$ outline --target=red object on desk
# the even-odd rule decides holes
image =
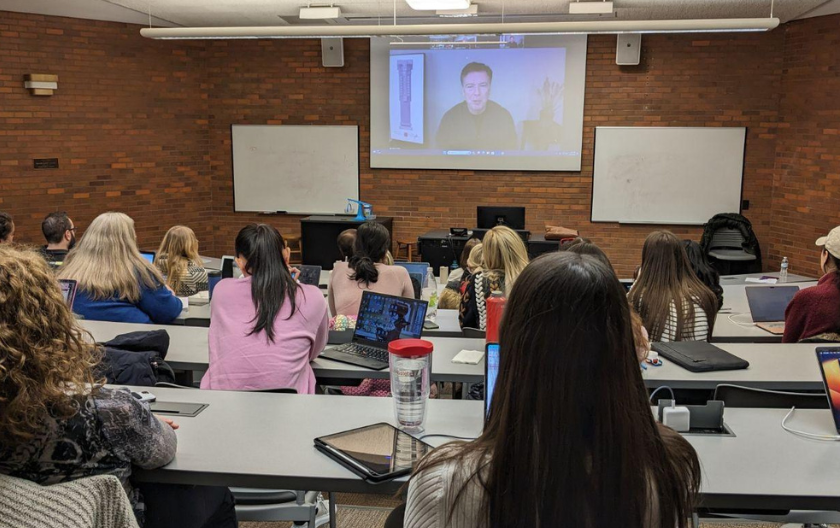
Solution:
[[[494,291],[486,301],[487,312],[486,333],[486,343],[499,343],[499,325],[502,317],[506,299],[502,292]]]

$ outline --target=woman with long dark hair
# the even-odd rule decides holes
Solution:
[[[623,288],[613,273],[594,257],[563,252],[544,255],[525,268],[511,290],[500,328],[500,368],[487,423],[481,436],[472,442],[446,445],[424,459],[410,482],[404,526],[433,528],[546,527],[635,528],[687,528],[700,482],[700,465],[694,449],[677,434],[655,422],[635,354],[628,305]]]
[[[666,341],[704,341],[711,337],[717,312],[717,300],[714,294],[696,275],[692,269],[682,242],[677,236],[668,231],[655,231],[648,236],[643,246],[641,270],[628,295],[632,306],[640,315],[653,342]]]
[[[549,527],[687,527],[700,481],[700,466],[694,450],[683,438],[654,421],[634,350],[629,311],[622,286],[606,266],[593,257],[556,252],[537,259],[522,272],[511,291],[500,328],[501,362],[488,421],[481,436],[472,442],[446,445],[421,462],[409,485],[405,527],[474,528],[520,526]]]
[[[326,302],[317,286],[299,284],[292,277],[288,264],[289,252],[281,235],[274,227],[264,224],[251,224],[240,230],[235,243],[236,262],[243,274],[243,279],[224,279],[215,286],[211,307],[212,314],[209,335],[210,362],[208,370],[201,382],[201,388],[229,390],[282,388],[295,388],[300,393],[315,393],[316,383],[310,362],[321,353],[327,341],[329,324]]]
[[[697,276],[716,296],[718,311],[723,305],[723,289],[720,284],[720,274],[710,264],[700,245],[696,242],[691,240],[685,240],[683,241],[688,259],[693,270]]]
[[[367,290],[379,293],[414,298],[414,289],[406,268],[387,264],[391,242],[388,230],[381,224],[374,222],[366,222],[357,229],[353,253],[348,262],[337,262],[332,272],[328,292],[329,307],[332,315],[344,315],[357,316],[363,291]]]

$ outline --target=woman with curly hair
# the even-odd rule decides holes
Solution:
[[[132,466],[150,469],[165,465],[173,459],[177,444],[174,422],[156,417],[127,391],[101,387],[95,373],[102,354],[78,327],[47,262],[38,252],[0,245],[0,473],[47,485],[103,474],[118,476],[125,488],[139,523],[147,528],[169,526],[172,520],[183,521],[177,526],[202,526],[208,515],[197,524],[177,518],[171,508],[153,505],[152,497],[163,494],[164,485],[143,493],[129,483]],[[164,492],[185,501],[196,497],[177,489]]]

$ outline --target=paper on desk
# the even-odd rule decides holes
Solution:
[[[768,284],[776,284],[778,281],[778,279],[773,277],[763,277],[759,278],[749,277],[745,279],[745,282],[751,283]]]
[[[179,297],[181,296],[177,297],[181,300],[182,304],[182,311],[188,311],[189,307],[189,298],[187,297]]]
[[[468,364],[472,365],[476,365],[483,359],[484,355],[484,351],[472,350],[462,350],[452,359],[452,363]]]

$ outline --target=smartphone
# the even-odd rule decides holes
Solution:
[[[485,350],[485,416],[489,416],[490,406],[498,375],[500,360],[500,345],[497,343],[487,343]]]
[[[427,320],[425,320],[423,324],[423,328],[426,329],[438,329],[439,325],[431,321]]]
[[[156,397],[151,393],[147,391],[143,391],[137,392],[132,391],[131,394],[133,397],[141,401],[150,403],[156,401]]]

